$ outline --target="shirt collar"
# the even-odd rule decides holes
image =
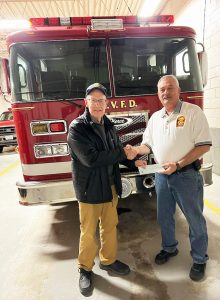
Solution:
[[[173,114],[177,114],[180,113],[182,105],[182,101],[180,99],[177,103],[177,104],[173,112]],[[165,109],[165,107],[163,107],[161,111],[161,117],[163,118],[167,116],[168,115]]]
[[[92,117],[90,113],[91,119],[93,124],[94,123],[100,125],[104,125],[104,119],[102,118],[100,123],[97,122],[93,117],[93,115]]]

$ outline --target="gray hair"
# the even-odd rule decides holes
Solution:
[[[175,82],[178,88],[179,88],[179,82],[177,78],[175,78],[177,77],[171,74],[169,75],[165,75],[160,78],[158,82],[157,87],[159,87],[160,82],[164,79],[172,78]]]

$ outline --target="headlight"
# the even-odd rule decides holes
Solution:
[[[52,149],[53,155],[65,155],[69,153],[68,149],[68,145],[66,144],[54,144],[56,145],[52,145]]]
[[[34,148],[35,156],[36,158],[49,157],[60,156],[64,156],[69,154],[69,148],[67,143],[58,143],[54,144],[47,144],[35,145]]]
[[[49,145],[35,145],[34,150],[35,150],[35,154],[36,158],[43,157],[51,156],[52,154],[52,147]]]

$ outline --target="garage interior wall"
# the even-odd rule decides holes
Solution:
[[[10,107],[10,103],[5,101],[2,95],[0,95],[0,114],[4,111],[5,111]]]
[[[204,110],[208,120],[211,130],[213,145],[210,152],[204,158],[205,162],[212,162],[214,173],[220,175],[220,17],[219,19],[220,11],[220,0],[192,0],[187,2],[183,8],[177,16],[175,16],[175,25],[184,25],[192,27],[197,31],[197,42],[201,42],[204,44],[208,58],[208,81],[205,87],[204,102]]]

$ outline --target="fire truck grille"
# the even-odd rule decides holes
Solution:
[[[118,134],[121,141],[124,147],[127,143],[128,144],[135,146],[140,145],[142,138],[144,130],[145,130],[148,119],[148,113],[144,112],[140,112],[142,113],[127,114],[113,115],[108,116],[115,125]]]
[[[15,127],[11,126],[7,127],[0,127],[0,135],[5,134],[3,135],[11,134],[15,133]]]

